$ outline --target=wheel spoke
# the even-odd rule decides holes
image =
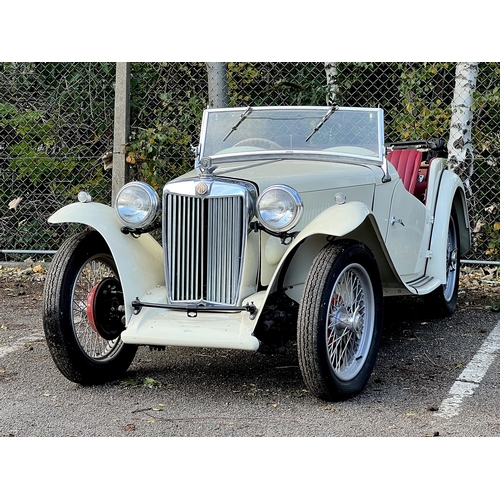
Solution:
[[[352,332],[346,328],[340,338],[335,341],[336,347],[330,352],[330,359],[333,367],[337,370],[342,370],[350,356],[346,355],[346,351],[352,349]]]
[[[443,287],[445,300],[451,300],[454,292],[456,281],[458,278],[457,274],[458,264],[458,245],[455,221],[451,217],[449,225],[447,244],[446,265],[446,282]]]
[[[115,276],[112,268],[102,259],[95,257],[83,265],[76,278],[73,293],[72,305],[73,319],[73,325],[76,337],[83,351],[90,357],[94,359],[106,358],[112,351],[120,340],[109,341],[101,337],[92,327],[87,316],[87,299],[93,287],[107,277],[111,277]]]
[[[369,284],[369,278],[364,269],[360,266],[353,265],[342,273],[337,280],[332,292],[327,321],[327,346],[328,356],[333,370],[340,377],[352,377],[351,373],[356,373],[363,365],[366,351],[369,346],[373,321],[373,315],[371,315],[367,325],[366,320],[366,291],[371,290]],[[373,298],[371,294],[368,301],[373,302]]]

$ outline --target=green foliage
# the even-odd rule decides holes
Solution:
[[[101,169],[96,169],[93,178],[89,178],[88,173],[93,163],[90,158],[85,157],[86,151],[83,145],[76,144],[70,148],[61,144],[61,129],[64,124],[57,124],[53,118],[46,118],[47,113],[40,110],[32,110],[22,111],[9,104],[0,103],[0,133],[9,136],[9,144],[5,149],[5,154],[9,162],[10,169],[14,172],[19,182],[27,182],[35,188],[41,185],[45,185],[46,189],[57,190],[62,184],[53,182],[56,178],[60,181],[66,181],[69,185],[68,195],[73,195],[82,189],[91,186],[97,186],[105,182],[103,173]]]
[[[488,236],[489,241],[488,244],[488,248],[485,253],[489,257],[495,260],[500,260],[500,221],[496,221],[491,225],[486,226],[486,233]]]
[[[497,61],[488,63],[480,63],[476,89],[474,95],[473,114],[473,125],[474,173],[472,177],[472,184],[475,195],[475,206],[480,207],[485,207],[485,210],[478,210],[474,222],[481,229],[474,235],[478,252],[494,260],[500,260],[500,241],[498,221],[498,201],[500,197],[500,166],[498,160],[500,156],[500,137],[498,133],[498,123],[500,123],[500,65]]]
[[[161,63],[159,72],[156,65],[152,66],[145,64],[132,66],[131,88],[135,89],[131,103],[131,112],[133,124],[129,143],[126,147],[126,160],[131,168],[131,177],[147,182],[159,191],[168,180],[193,168],[194,158],[191,148],[197,141],[203,110],[206,106],[207,92],[206,71],[203,63]]]
[[[188,160],[187,156],[192,140],[192,135],[176,127],[167,120],[162,121],[160,116],[148,129],[140,129],[132,132],[130,142],[126,149],[127,153],[126,160],[133,172],[132,177],[145,181],[152,185],[156,190],[160,190],[167,179],[191,169],[193,164]]]
[[[11,138],[10,145],[5,149],[10,158],[10,165],[18,174],[20,179],[29,178],[36,186],[42,182],[51,180],[59,166],[59,162],[46,153],[57,142],[56,130],[52,119],[44,120],[44,113],[39,110],[21,111],[11,105],[0,102],[0,132],[6,136],[8,131]]]
[[[2,187],[0,191],[0,205],[4,215],[0,222],[1,248],[13,248],[41,250],[58,248],[68,230],[68,226],[52,226],[47,223],[47,218],[60,207],[76,200],[77,193],[82,190],[90,191],[96,201],[108,203],[111,184],[110,172],[104,172],[100,157],[108,150],[112,134],[114,93],[113,89],[115,65],[104,63],[0,63],[0,180]],[[21,201],[15,209],[9,209],[8,204],[19,197]]]
[[[382,107],[385,113],[385,128],[386,140],[391,141],[416,140],[432,137],[447,137],[450,118],[450,107],[454,84],[454,65],[450,63],[385,63],[358,62],[354,63],[337,63],[338,102],[344,106]]]
[[[343,63],[336,63],[338,73],[337,77],[338,91],[338,102],[343,106],[381,107],[387,112],[391,110],[398,102],[398,86],[400,79],[400,74],[401,70],[396,63],[383,63],[361,62],[351,63],[345,62]]]
[[[400,74],[397,97],[398,101],[391,111],[394,118],[392,124],[393,134],[401,140],[418,140],[430,138],[448,137],[451,116],[451,99],[453,95],[454,79],[454,66],[450,63],[400,63],[396,65]]]
[[[326,85],[324,63],[298,63],[290,62],[277,65],[273,63],[267,63],[229,62],[228,66],[229,106],[236,106],[287,105],[325,105],[327,101],[328,89]]]

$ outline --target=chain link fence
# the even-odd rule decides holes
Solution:
[[[190,63],[130,63],[130,132],[128,144],[122,145],[130,179],[146,180],[160,191],[165,182],[193,167],[192,146],[197,144],[202,112],[207,106],[324,105],[335,99],[340,105],[382,107],[386,114],[386,141],[417,140],[433,137],[449,138],[451,107],[455,86],[456,63],[378,63],[270,62]],[[61,206],[76,200],[78,191],[89,191],[95,201],[111,203],[113,137],[115,96],[115,63],[0,63],[0,260],[19,260],[20,256],[54,251],[75,228],[48,224],[47,217]],[[467,259],[492,262],[500,260],[500,168],[498,164],[500,144],[500,63],[480,63],[474,96],[473,141],[474,162],[469,203],[473,235],[473,247]],[[214,94],[212,78],[222,95]]]
[[[109,202],[111,174],[103,170],[100,159],[101,155],[111,147],[113,138],[113,119],[115,64],[95,63],[16,63],[0,63],[0,249],[4,259],[10,259],[12,250],[17,252],[12,256],[19,260],[19,252],[41,253],[58,248],[71,228],[48,224],[47,219],[56,209],[75,200],[79,190],[90,190],[98,201]]]

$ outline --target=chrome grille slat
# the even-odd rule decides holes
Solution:
[[[166,279],[170,302],[237,305],[242,270],[243,254],[245,246],[246,228],[245,192],[243,188],[238,195],[200,197],[169,192],[164,193],[164,242],[166,265]]]

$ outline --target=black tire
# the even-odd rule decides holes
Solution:
[[[446,255],[446,283],[440,286],[431,293],[425,296],[426,309],[435,317],[447,317],[452,315],[456,309],[458,298],[460,268],[459,235],[458,219],[454,208],[449,221]]]
[[[69,380],[83,385],[100,384],[118,378],[123,375],[130,365],[136,353],[137,346],[124,344],[119,337],[123,329],[123,296],[116,267],[109,249],[101,235],[95,231],[89,231],[71,237],[61,247],[54,257],[46,278],[43,300],[43,322],[45,334],[50,353],[60,372]],[[109,299],[109,293],[114,297]]]
[[[305,283],[303,295],[299,309],[297,343],[300,369],[306,385],[311,393],[321,399],[332,401],[353,396],[361,391],[366,385],[374,367],[379,347],[383,324],[383,304],[381,283],[377,266],[371,253],[363,244],[345,241],[332,243],[322,249],[314,261]]]

